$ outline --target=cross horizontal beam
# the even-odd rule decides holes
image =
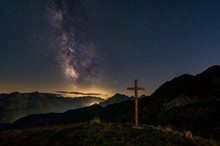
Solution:
[[[140,87],[135,88],[131,87],[128,87],[127,90],[146,90],[144,88]]]

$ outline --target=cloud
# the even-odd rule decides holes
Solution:
[[[78,95],[91,96],[102,96],[102,94],[100,93],[91,93],[79,92],[75,92],[61,91],[55,91],[56,93],[63,94],[69,94]]]
[[[64,91],[54,91],[57,93],[64,94],[68,94],[70,92]]]

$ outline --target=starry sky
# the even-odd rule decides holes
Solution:
[[[15,91],[26,92],[37,91],[44,92],[73,93],[72,96],[79,95],[99,95],[102,97],[109,97],[116,93],[133,94],[125,89],[133,84],[133,80],[137,78],[141,86],[147,89],[141,93],[148,95],[155,91],[162,83],[175,77],[185,73],[189,73],[194,75],[213,65],[220,64],[220,0],[123,0],[11,0],[0,0],[0,93],[7,93]]]

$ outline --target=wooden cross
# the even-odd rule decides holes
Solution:
[[[138,90],[146,90],[144,88],[140,87],[138,87],[138,80],[136,79],[135,78],[134,83],[135,87],[128,87],[127,90],[134,90],[135,92],[135,127],[138,128]]]

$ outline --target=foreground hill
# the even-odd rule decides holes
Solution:
[[[70,109],[73,109],[85,107],[90,105],[94,103],[99,103],[105,100],[97,97],[95,97],[87,96],[79,98],[67,98],[60,96],[55,95],[57,94],[41,93],[37,92],[29,93],[23,93],[13,92],[15,93],[7,94],[1,94],[0,103],[0,123],[12,122],[18,119],[27,115],[34,114],[39,114],[53,112],[64,112]]]
[[[190,134],[183,134],[179,132],[168,129],[162,129],[159,127],[146,126],[142,129],[137,129],[131,128],[131,125],[123,125],[107,123],[80,123],[76,124],[72,124],[55,126],[50,126],[25,130],[16,130],[6,131],[0,132],[0,146],[7,146],[11,145],[16,146],[46,146],[50,145],[63,146],[68,146],[72,145],[77,146],[101,145],[116,146],[126,145],[137,146],[151,146],[155,145],[160,146],[213,146],[217,145],[213,141],[209,141],[202,139],[198,137],[194,137]]]

